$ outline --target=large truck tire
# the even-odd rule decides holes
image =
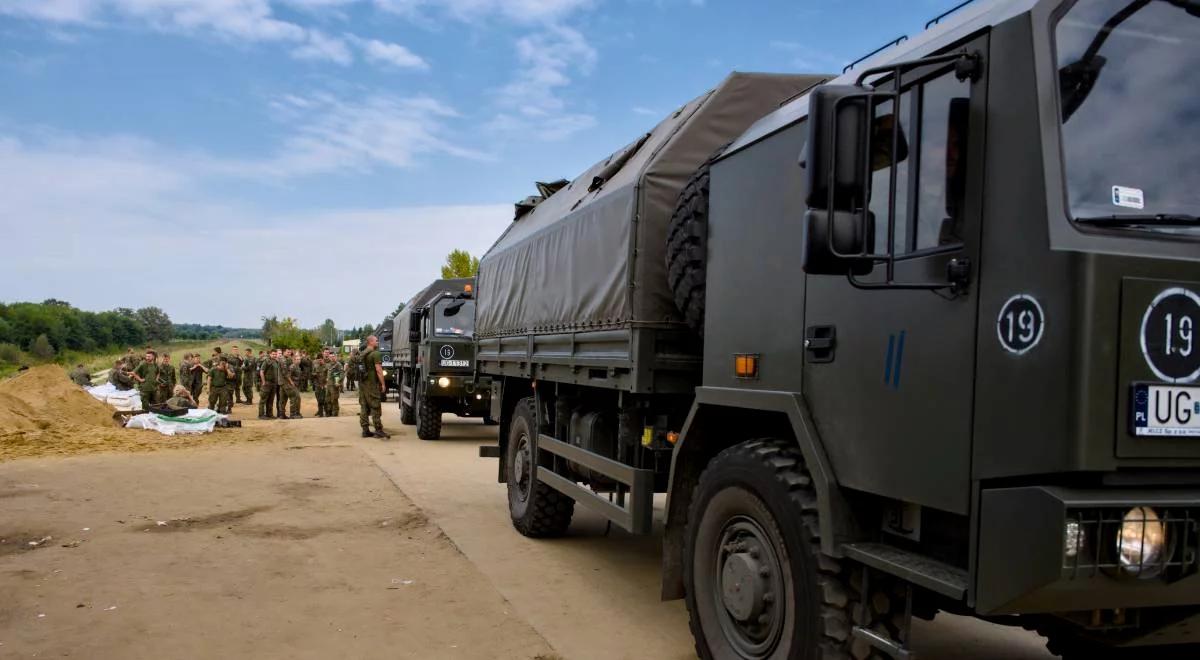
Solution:
[[[710,166],[713,159],[722,152],[723,148],[693,173],[682,190],[668,227],[666,257],[668,280],[677,307],[689,326],[698,333],[703,333],[705,305]]]
[[[554,537],[563,535],[569,527],[573,514],[575,501],[538,480],[536,460],[533,454],[533,446],[536,436],[536,416],[533,398],[525,398],[518,402],[510,425],[507,449],[507,485],[509,508],[513,526],[524,536],[536,538]]]
[[[442,422],[441,411],[437,404],[432,401],[422,386],[416,397],[417,435],[421,440],[436,440],[440,438]]]
[[[416,424],[416,416],[413,406],[405,403],[403,389],[404,383],[410,381],[407,377],[407,371],[402,372],[400,385],[397,389],[399,402],[401,423],[410,426]]]
[[[687,608],[698,655],[706,660],[746,659],[861,660],[886,660],[887,656],[850,636],[859,602],[856,585],[860,584],[858,571],[821,552],[816,494],[796,446],[777,439],[750,440],[722,451],[705,469],[696,488],[688,514],[684,553],[684,576]],[[867,601],[870,629],[897,640],[902,602],[894,592],[895,584],[880,580]]]

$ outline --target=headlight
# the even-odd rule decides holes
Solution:
[[[1153,578],[1160,574],[1166,561],[1167,543],[1167,528],[1155,511],[1149,507],[1136,507],[1129,510],[1123,517],[1122,525],[1116,540],[1118,559],[1123,570],[1129,574],[1146,579]]]
[[[478,400],[482,400],[482,394],[476,394],[476,399]]]
[[[1068,519],[1065,524],[1064,533],[1064,555],[1067,560],[1069,566],[1070,560],[1074,560],[1081,555],[1087,556],[1087,538],[1078,520],[1074,519]]]
[[[438,385],[443,388],[446,388],[450,386],[451,382],[450,378],[446,377],[440,377],[438,380]]]

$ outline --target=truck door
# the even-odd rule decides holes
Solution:
[[[960,514],[968,512],[979,255],[983,133],[986,75],[961,79],[952,66],[938,65],[905,73],[898,109],[890,100],[875,108],[876,126],[899,126],[905,147],[874,161],[870,207],[875,217],[875,254],[887,253],[890,168],[896,168],[894,224],[890,231],[897,259],[893,279],[896,284],[947,281],[947,267],[969,265],[971,278],[964,292],[858,288],[843,276],[808,276],[805,317],[806,337],[833,336],[833,349],[805,349],[804,393],[840,485]],[[877,266],[863,282],[884,282],[883,266]],[[987,52],[982,39],[966,51]]]

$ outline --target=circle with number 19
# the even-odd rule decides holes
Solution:
[[[1140,340],[1141,349],[1146,362],[1157,377],[1164,381],[1178,384],[1191,383],[1200,375],[1200,343],[1197,339],[1197,327],[1200,323],[1200,295],[1193,291],[1180,287],[1172,287],[1164,290],[1155,297],[1144,313],[1141,325]]]
[[[1044,331],[1045,320],[1042,308],[1036,299],[1026,294],[1017,294],[1008,299],[1002,307],[997,322],[997,331],[1000,343],[1005,350],[1020,356],[1032,349],[1039,343]]]

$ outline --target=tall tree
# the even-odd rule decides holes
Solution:
[[[327,318],[318,329],[318,335],[321,341],[325,345],[332,345],[336,342],[337,336],[337,331],[336,326],[333,320]]]
[[[146,307],[137,310],[135,314],[144,327],[148,339],[153,342],[162,343],[169,342],[173,335],[174,328],[167,314],[158,307]]]
[[[441,275],[443,279],[468,277],[473,277],[477,274],[479,267],[479,258],[471,256],[468,251],[455,249],[447,255],[445,264],[441,268]]]

